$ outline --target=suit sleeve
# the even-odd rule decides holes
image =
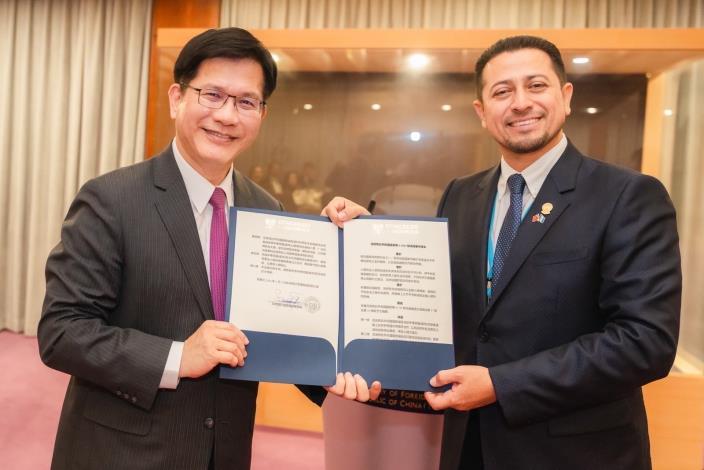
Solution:
[[[111,315],[120,302],[121,279],[123,270],[121,220],[118,189],[110,186],[108,179],[102,178],[88,182],[80,191],[72,204],[62,227],[61,240],[49,255],[46,267],[46,293],[38,331],[38,339],[41,357],[46,365],[109,390],[130,395],[132,404],[148,410],[155,399],[172,340],[151,335],[138,330],[115,325]]]
[[[444,212],[446,203],[450,193],[451,193],[453,187],[457,180],[455,178],[449,182],[444,191],[437,208],[436,215],[438,217],[444,217]]]
[[[604,232],[599,255],[601,283],[598,292],[598,310],[592,313],[605,319],[602,331],[583,335],[568,343],[519,360],[490,368],[490,374],[495,387],[498,402],[507,421],[513,425],[521,425],[550,418],[558,414],[629,396],[638,387],[667,375],[673,363],[677,344],[681,295],[681,272],[675,211],[664,187],[654,178],[638,175],[627,183],[618,198]],[[568,316],[570,311],[559,312]]]
[[[323,387],[311,385],[295,385],[307,398],[318,406],[322,406],[323,402],[327,396],[327,391]]]

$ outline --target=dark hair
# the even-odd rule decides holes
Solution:
[[[501,53],[525,49],[537,49],[544,52],[549,56],[554,70],[562,86],[566,81],[566,76],[564,63],[560,51],[554,44],[547,40],[540,37],[525,35],[504,38],[496,42],[483,52],[477,61],[475,67],[475,81],[478,99],[481,99],[483,84],[483,71],[488,62]]]
[[[200,64],[207,59],[216,58],[251,59],[260,64],[264,77],[263,97],[265,101],[273,92],[276,86],[277,76],[277,67],[270,53],[259,40],[245,29],[231,27],[219,29],[210,29],[190,39],[181,51],[174,66],[174,81],[182,86],[187,85],[197,75]]]

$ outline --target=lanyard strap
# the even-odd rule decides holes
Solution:
[[[498,192],[494,199],[491,215],[487,240],[487,275],[486,279],[487,299],[491,297],[492,289],[493,269],[493,265],[495,253],[495,245],[493,241],[493,236],[496,213],[496,208],[498,204],[499,197]]]

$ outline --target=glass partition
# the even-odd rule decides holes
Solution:
[[[268,114],[256,144],[236,161],[236,167],[282,200],[288,210],[316,214],[332,195],[343,195],[364,204],[373,198],[377,203],[376,212],[410,215],[432,215],[444,189],[452,178],[476,172],[497,164],[500,152],[475,115],[472,103],[476,94],[471,70],[474,56],[468,51],[455,52],[441,51],[428,55],[429,66],[423,70],[413,70],[396,50],[293,50],[277,49],[280,70],[278,87],[269,101]],[[575,86],[571,115],[565,129],[567,136],[583,153],[621,165],[640,170],[647,80],[644,74],[574,74],[569,77]],[[159,69],[155,124],[152,134],[156,149],[167,145],[173,134],[166,96],[178,48],[162,46],[159,50]]]
[[[704,208],[701,187],[704,176],[704,162],[701,155],[704,144],[702,130],[704,123],[704,59],[677,68],[665,74],[664,125],[662,156],[663,173],[668,176],[664,179],[677,210],[683,277],[682,308],[678,358],[674,364],[685,372],[704,374],[704,299],[701,288],[704,278]]]
[[[253,148],[239,158],[236,164],[241,171],[258,181],[283,201],[289,210],[316,214],[332,195],[343,195],[364,204],[372,198],[377,201],[377,212],[411,215],[430,215],[434,213],[443,189],[452,178],[476,172],[496,164],[499,158],[498,147],[481,125],[472,105],[475,95],[473,76],[468,74],[313,73],[281,73],[280,85],[270,100],[269,115]],[[576,89],[572,107],[573,111],[565,130],[567,135],[583,152],[608,161],[639,170],[647,80],[641,75],[590,75],[572,78]]]

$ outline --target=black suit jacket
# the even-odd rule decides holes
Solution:
[[[52,469],[207,469],[213,447],[217,469],[249,469],[258,383],[218,379],[216,370],[198,379],[182,379],[176,390],[162,390],[158,388],[172,340],[185,341],[203,322],[214,317],[203,254],[186,188],[170,147],[158,157],[93,179],[84,185],[72,203],[62,228],[61,241],[49,255],[46,268],[47,289],[38,334],[41,357],[47,365],[72,375],[61,414],[52,463]],[[280,211],[281,204],[256,185],[235,171],[235,205]],[[309,390],[320,404],[324,395],[320,389]]]
[[[485,469],[650,469],[649,444],[645,411],[640,386],[667,375],[674,359],[678,335],[681,283],[680,260],[675,212],[665,189],[656,179],[584,157],[570,144],[551,170],[527,216],[523,220],[502,273],[502,281],[488,304],[486,298],[486,278],[488,229],[500,167],[450,182],[439,207],[439,215],[449,219],[453,289],[454,333],[457,364],[478,364],[488,367],[499,401],[478,410],[481,443]],[[452,410],[446,413],[441,462],[442,470],[458,469],[469,414]],[[548,201],[554,207],[543,223],[531,221]]]

